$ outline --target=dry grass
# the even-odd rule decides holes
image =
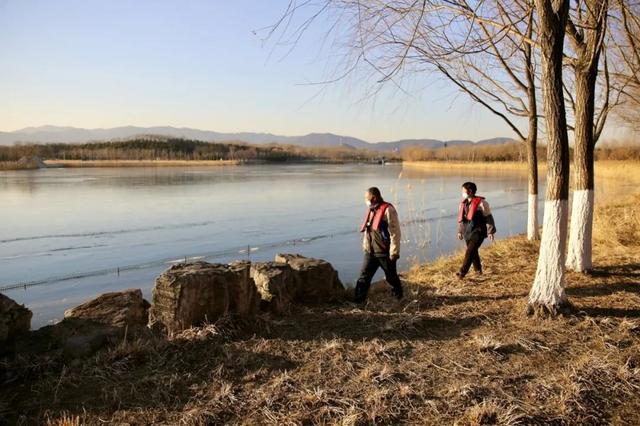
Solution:
[[[249,324],[229,320],[186,331],[172,340],[135,340],[101,352],[90,359],[68,363],[53,357],[14,361],[1,369],[0,411],[9,422],[63,424],[224,424],[449,424],[470,425],[493,424],[640,424],[640,222],[640,195],[597,208],[595,225],[594,274],[568,274],[568,292],[574,312],[554,319],[531,318],[524,315],[527,294],[534,275],[538,245],[519,237],[488,244],[482,251],[486,275],[459,282],[454,275],[460,261],[460,252],[405,273],[406,299],[400,303],[393,300],[386,285],[374,286],[368,306],[361,308],[345,303],[314,308],[300,308],[288,317],[264,316]]]
[[[454,173],[459,174],[460,170],[468,170],[497,172],[504,171],[514,171],[526,173],[527,169],[527,162],[505,161],[485,162],[441,161],[403,161],[403,167],[422,169],[432,169],[440,172],[450,170]],[[542,171],[546,168],[546,163],[540,162],[538,170]]]
[[[460,170],[486,171],[492,173],[499,173],[505,171],[515,171],[525,173],[527,172],[527,162],[503,161],[473,162],[451,161],[404,161],[403,167],[418,169],[432,169],[441,172],[445,172],[450,169],[452,173],[459,174]],[[595,162],[596,178],[613,179],[640,183],[640,161],[630,160],[601,160]],[[539,172],[543,177],[546,170],[546,163],[540,160],[539,165]]]
[[[23,163],[16,161],[0,161],[0,171],[17,170],[28,170],[37,169],[37,165],[30,163]]]

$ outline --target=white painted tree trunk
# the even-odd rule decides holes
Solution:
[[[578,190],[573,192],[573,198],[568,252],[566,265],[567,269],[583,273],[592,269],[592,232],[593,220],[594,198],[594,192],[591,188],[590,190]]]
[[[527,236],[528,240],[539,240],[539,235],[538,212],[537,214],[538,206],[538,198],[537,194],[529,194],[528,201],[528,213],[527,232]]]
[[[529,295],[529,307],[543,306],[551,310],[558,308],[567,302],[564,279],[565,273],[565,256],[568,213],[568,200],[547,200],[544,207],[543,230],[538,265],[534,282]]]

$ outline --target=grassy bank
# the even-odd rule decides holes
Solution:
[[[594,274],[567,274],[568,293],[574,308],[572,314],[551,320],[524,316],[527,294],[535,273],[538,245],[519,236],[484,246],[482,252],[486,275],[459,282],[453,274],[461,262],[461,252],[416,268],[404,274],[407,296],[401,304],[392,299],[385,284],[374,286],[368,306],[360,308],[347,303],[298,310],[288,317],[263,316],[248,324],[228,319],[206,327],[189,329],[172,340],[131,341],[83,361],[68,363],[58,359],[23,359],[2,366],[6,380],[0,388],[0,413],[11,423],[22,418],[25,423],[76,424],[128,423],[205,424],[448,424],[639,424],[640,416],[640,195],[597,206],[594,228]],[[640,176],[636,169],[606,168],[612,178]]]
[[[484,161],[474,162],[452,161],[446,161],[403,161],[403,166],[412,169],[418,169],[444,171],[449,170],[456,173],[466,170],[474,170],[495,172],[504,171],[514,171],[526,173],[528,165],[524,162],[506,161]],[[546,168],[546,163],[540,163],[539,168],[540,172]]]
[[[409,168],[426,169],[453,169],[458,170],[481,169],[485,169],[498,171],[503,170],[511,170],[527,172],[527,162],[503,161],[487,161],[473,162],[451,161],[404,161],[402,165]],[[601,173],[603,177],[617,176],[621,176],[630,171],[634,175],[640,172],[640,161],[626,160],[599,160],[595,162],[595,168],[597,173]],[[539,168],[540,172],[546,170],[546,162],[539,162]]]

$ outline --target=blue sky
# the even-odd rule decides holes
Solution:
[[[245,131],[297,135],[313,132],[329,132],[358,137],[371,141],[395,140],[404,138],[477,139],[512,135],[506,126],[442,82],[426,75],[415,76],[407,85],[409,96],[387,86],[375,99],[361,100],[366,93],[364,85],[354,79],[327,86],[307,84],[324,80],[334,64],[326,49],[319,47],[324,30],[321,25],[312,28],[291,52],[271,41],[263,43],[265,32],[253,32],[276,22],[285,9],[289,0],[181,1],[60,0],[56,1],[0,0],[0,131],[47,124],[90,128],[129,125],[149,126],[168,125],[231,132]]]

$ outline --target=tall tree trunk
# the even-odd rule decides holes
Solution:
[[[538,117],[536,93],[536,84],[532,46],[528,43],[524,43],[525,74],[527,82],[528,116],[528,133],[526,142],[528,170],[528,207],[527,236],[530,241],[539,239],[538,206],[538,166],[537,149],[538,127]],[[530,11],[527,29],[527,37],[531,39],[533,34],[534,20],[534,8],[532,7]]]
[[[528,178],[528,210],[527,233],[528,240],[538,240],[539,236],[538,211],[538,179],[537,156],[537,139],[536,134],[530,131],[526,142],[527,146]]]
[[[542,53],[542,73],[544,110],[546,122],[548,151],[547,158],[547,185],[542,238],[535,279],[529,295],[528,313],[541,312],[555,314],[567,303],[564,278],[565,255],[568,213],[569,168],[569,151],[562,78],[563,50],[565,31],[569,4],[569,0],[535,0],[539,18],[539,30]]]
[[[602,43],[605,33],[608,8],[608,0],[586,0],[580,11],[584,10],[585,21],[578,24],[581,30],[576,30],[571,22],[568,28],[570,36],[576,49],[576,59],[574,64],[575,80],[575,131],[574,158],[575,174],[569,245],[566,267],[577,272],[586,272],[592,269],[592,236],[594,201],[594,150],[597,137],[594,130],[596,87],[596,82]],[[601,113],[606,117],[606,110]]]
[[[594,136],[595,92],[597,69],[597,60],[593,65],[585,70],[578,66],[575,73],[576,85],[575,116],[576,114],[574,153],[574,185],[568,253],[566,267],[577,272],[586,272],[592,269],[592,235],[594,200]]]
[[[537,113],[537,109],[535,95],[535,89],[530,85],[530,90],[529,101],[529,129],[526,143],[527,147],[528,179],[528,210],[527,233],[528,240],[539,240],[538,207],[538,171],[537,148],[537,128],[538,124]]]

